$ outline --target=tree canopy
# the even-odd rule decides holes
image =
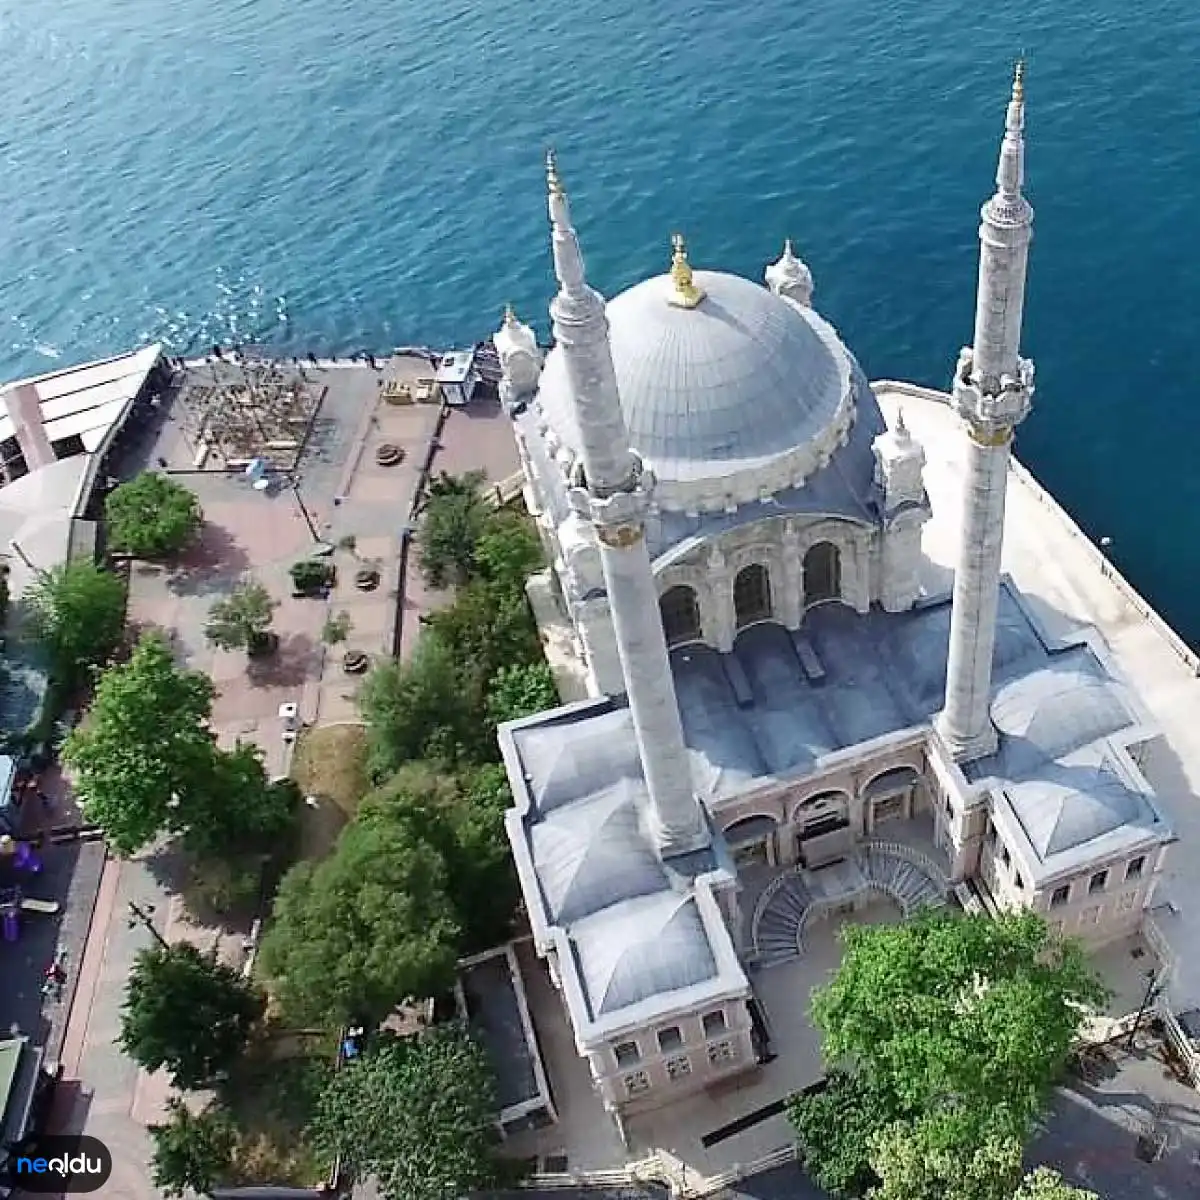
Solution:
[[[1019,1139],[964,1126],[956,1112],[928,1113],[915,1120],[895,1123],[870,1137],[870,1163],[880,1182],[870,1193],[870,1200],[1009,1200],[1021,1171],[1022,1147]]]
[[[404,664],[380,663],[366,680],[358,698],[369,732],[371,774],[379,781],[406,762],[424,758],[452,767],[493,762],[499,757],[493,729],[498,720],[558,703],[524,588],[526,577],[542,564],[542,547],[529,521],[511,511],[490,509],[468,477],[442,476],[427,507],[423,530],[440,505],[471,502],[473,512],[470,551],[459,554],[454,568],[458,589],[453,603],[422,618],[425,628],[412,657]]]
[[[214,960],[189,943],[177,943],[168,947],[156,946],[140,953],[130,974],[121,1015],[120,1045],[132,1059],[150,1072],[166,1067],[176,1087],[188,1089],[206,1088],[224,1077],[243,1051],[265,1007],[264,997],[234,970]]]
[[[274,917],[261,946],[260,964],[273,982],[283,1010],[292,1018],[326,1025],[337,1021],[378,1023],[404,998],[438,995],[452,985],[461,930],[450,892],[451,880],[445,857],[445,828],[437,814],[398,804],[385,811],[361,812],[342,832],[332,854],[317,865],[304,861],[288,871],[275,898]]]
[[[494,1081],[485,1052],[461,1027],[443,1024],[406,1041],[385,1033],[362,1057],[336,1073],[317,1106],[312,1128],[314,1144],[328,1157],[340,1152],[358,1178],[376,1177],[384,1200],[453,1200],[496,1179],[492,1125],[496,1112]]]
[[[244,650],[250,654],[261,653],[270,643],[269,631],[278,603],[261,583],[253,580],[244,580],[235,585],[228,595],[215,602],[210,610],[204,634],[210,644],[225,650]]]
[[[508,938],[519,896],[519,888],[504,828],[504,814],[512,801],[503,767],[492,764],[456,775],[440,772],[426,762],[406,765],[361,803],[358,820],[386,823],[405,819],[406,813],[419,813],[428,839],[437,845],[453,884],[450,895],[460,933],[458,952],[463,955],[489,948]]]
[[[519,663],[499,668],[490,679],[487,697],[487,710],[489,719],[494,725],[544,711],[559,705],[560,701],[552,670],[547,662]]]
[[[895,926],[845,926],[842,963],[830,983],[814,997],[813,1018],[824,1037],[824,1058],[846,1069],[831,1076],[828,1094],[794,1098],[788,1109],[800,1133],[810,1173],[829,1190],[854,1191],[879,1176],[872,1162],[887,1162],[894,1174],[921,1169],[932,1175],[947,1154],[969,1162],[972,1155],[995,1158],[1002,1143],[1021,1145],[1068,1056],[1084,1008],[1102,1004],[1105,993],[1078,944],[1052,936],[1040,915],[1026,911],[991,918],[929,913]],[[938,1122],[920,1124],[927,1114],[938,1114]]]
[[[204,519],[198,500],[192,492],[167,476],[156,472],[145,471],[115,489],[106,497],[104,514],[107,539],[111,547],[139,558],[152,559],[167,557],[181,550],[194,539]]]
[[[29,614],[31,631],[47,653],[52,676],[67,689],[73,688],[85,682],[89,669],[105,664],[122,639],[125,617],[125,584],[121,578],[86,560],[73,560],[38,574],[24,598]]]
[[[428,587],[437,588],[464,583],[475,573],[477,544],[486,527],[490,511],[479,490],[485,478],[482,472],[473,472],[457,478],[444,472],[431,484],[418,535],[418,543],[422,572]]]
[[[185,848],[202,857],[269,849],[291,826],[298,808],[295,787],[268,782],[259,749],[240,742],[231,752],[218,749],[209,726],[214,687],[206,675],[177,666],[165,641],[158,634],[147,634],[139,641],[127,663],[112,666],[100,676],[86,721],[70,733],[62,752],[87,819],[101,826],[112,848],[122,855],[134,854],[163,834],[182,835]]]
[[[357,698],[368,730],[368,771],[376,781],[385,778],[407,762],[424,759],[450,764],[481,759],[491,752],[486,729],[482,728],[466,699],[458,667],[449,649],[435,638],[422,635],[406,662],[385,661],[376,666],[366,678]]]
[[[1012,1200],[1101,1200],[1097,1194],[1089,1190],[1075,1187],[1064,1181],[1058,1172],[1046,1167],[1039,1167],[1026,1176]]]
[[[68,736],[61,755],[70,768],[77,794],[88,820],[101,826],[112,848],[126,856],[148,845],[164,830],[177,828],[181,813],[188,811],[195,791],[210,786],[214,745],[207,726],[214,692],[212,682],[202,673],[178,668],[165,641],[155,633],[141,637],[128,662],[111,667],[100,677],[87,719]]]
[[[227,1112],[215,1104],[194,1115],[182,1099],[173,1095],[167,1099],[167,1123],[148,1126],[153,1142],[151,1170],[154,1185],[165,1197],[178,1198],[193,1193],[199,1196],[210,1195],[214,1187],[222,1182],[232,1166],[238,1139],[237,1130]]]

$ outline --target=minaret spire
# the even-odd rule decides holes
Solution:
[[[572,507],[590,520],[597,538],[610,616],[649,799],[649,817],[660,853],[664,859],[708,846],[711,836],[706,815],[694,791],[689,755],[684,739],[645,532],[645,522],[654,480],[631,447],[621,408],[603,298],[586,283],[582,258],[553,152],[547,156],[547,177],[555,268],[560,288],[550,307],[556,341],[564,363],[578,432],[580,474],[570,496]]]
[[[1034,365],[1019,355],[1028,251],[1032,235],[1033,210],[1023,195],[1025,75],[1024,61],[1017,61],[996,175],[997,191],[982,207],[979,234],[981,248],[973,346],[960,352],[950,402],[965,424],[968,442],[961,539],[953,593],[945,705],[935,724],[954,757],[966,762],[994,751],[997,736],[989,714],[1008,468],[1015,428],[1029,413],[1033,393]]]

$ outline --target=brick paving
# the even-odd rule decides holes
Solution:
[[[199,497],[207,518],[201,541],[174,570],[138,563],[131,575],[130,620],[139,629],[158,627],[168,636],[179,660],[210,675],[217,686],[212,722],[222,745],[249,739],[263,748],[271,773],[285,773],[289,759],[278,706],[294,700],[304,722],[324,724],[358,719],[355,681],[340,668],[344,649],[362,649],[375,659],[394,652],[401,538],[438,422],[436,406],[389,407],[377,400],[377,374],[364,366],[308,372],[329,387],[309,449],[294,473],[299,494],[322,539],[333,545],[339,581],[327,601],[293,599],[287,570],[314,543],[296,496],[287,486],[268,496],[253,492],[239,476],[191,470],[196,456],[167,408],[156,428],[128,441],[133,448],[122,475],[165,461]],[[184,938],[217,945],[222,958],[237,963],[245,950],[243,929],[198,927],[182,910],[172,869],[152,851],[125,862],[104,859],[102,848],[89,846],[90,882],[79,902],[68,994],[55,1014],[67,1080],[55,1115],[59,1126],[99,1136],[112,1150],[116,1169],[104,1193],[113,1200],[151,1200],[156,1195],[145,1169],[150,1147],[145,1125],[160,1119],[169,1089],[164,1079],[138,1070],[114,1046],[125,979],[137,953],[152,943],[152,934],[128,918],[130,901],[152,910],[156,927],[170,942]],[[278,655],[250,664],[243,655],[211,649],[202,634],[211,603],[249,573],[280,599],[273,626],[281,640]],[[495,404],[450,414],[441,431],[433,468],[457,472],[479,468],[497,483],[519,467],[509,426]],[[425,593],[416,571],[409,571],[402,619],[404,647],[410,646],[419,613],[445,600]],[[350,616],[351,630],[344,645],[330,649],[321,643],[326,618],[344,611]],[[375,592],[362,592],[354,586],[354,572],[363,564],[377,565],[383,577]],[[399,466],[380,467],[374,453],[384,441],[401,445],[406,452]],[[416,359],[389,364],[389,374],[416,378],[429,370]],[[48,947],[31,943],[30,954],[53,954],[53,936]],[[73,865],[74,878],[86,884],[88,873]]]

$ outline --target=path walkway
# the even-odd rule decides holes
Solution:
[[[208,472],[188,475],[181,480],[198,493],[207,518],[202,541],[175,572],[140,564],[132,574],[130,622],[166,631],[180,660],[209,674],[218,687],[212,721],[222,745],[250,739],[263,748],[271,774],[285,774],[290,756],[278,707],[289,700],[299,705],[301,721],[323,724],[358,718],[353,696],[357,682],[341,672],[341,650],[329,651],[320,638],[327,617],[343,610],[350,614],[351,632],[343,648],[364,648],[374,659],[392,652],[397,597],[395,569],[402,530],[437,421],[436,407],[391,408],[377,403],[375,374],[364,368],[328,372],[330,387],[321,415],[325,422],[315,454],[298,468],[299,495],[323,538],[335,545],[352,536],[355,546],[334,551],[340,580],[328,602],[292,599],[287,569],[313,545],[296,497],[286,489],[269,500],[247,489],[239,478]],[[114,1047],[125,981],[137,953],[152,944],[152,934],[130,918],[130,901],[152,911],[156,929],[168,940],[217,941],[223,959],[241,961],[244,930],[197,927],[185,919],[171,870],[161,857],[148,852],[127,862],[105,863],[86,949],[80,947],[77,987],[63,1044],[65,1077],[74,1081],[56,1115],[61,1125],[100,1137],[112,1149],[116,1168],[104,1195],[115,1200],[151,1200],[156,1196],[145,1167],[151,1149],[145,1126],[161,1119],[170,1090],[165,1079],[139,1070]],[[273,624],[281,639],[280,653],[270,662],[248,666],[244,655],[211,650],[202,634],[210,604],[250,571],[281,601]],[[480,467],[497,480],[513,472],[517,459],[508,424],[495,407],[452,414],[444,429],[434,467],[456,472]],[[176,424],[166,419],[156,440],[142,445],[145,462],[165,458],[171,468],[189,466],[192,458]],[[365,561],[381,564],[384,579],[377,592],[363,593],[353,586],[354,569]],[[388,468],[377,466],[374,449],[385,440],[405,446],[404,463]],[[431,602],[419,593],[407,597],[413,617]]]

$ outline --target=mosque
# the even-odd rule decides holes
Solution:
[[[674,237],[670,269],[606,301],[590,284],[553,154],[546,165],[557,293],[550,307],[556,344],[546,355],[510,310],[495,340],[525,476],[525,499],[547,547],[556,602],[586,673],[590,698],[502,726],[499,736],[515,802],[506,822],[537,954],[545,961],[602,1104],[617,1120],[668,1104],[760,1063],[768,1036],[755,996],[756,974],[801,955],[806,925],[886,894],[905,913],[943,903],[988,913],[1023,905],[1095,945],[1138,930],[1176,835],[1141,767],[1158,733],[1136,690],[1123,680],[1098,630],[1053,639],[1001,563],[1013,431],[1031,410],[1035,370],[1018,352],[1033,211],[1023,194],[1025,81],[1019,65],[1008,106],[994,195],[983,205],[974,343],[959,354],[948,399],[963,464],[953,585],[934,592],[923,584],[923,537],[933,512],[926,486],[926,450],[898,410],[889,422],[853,354],[813,306],[813,277],[788,244],[761,284],[691,265],[683,238]]]

